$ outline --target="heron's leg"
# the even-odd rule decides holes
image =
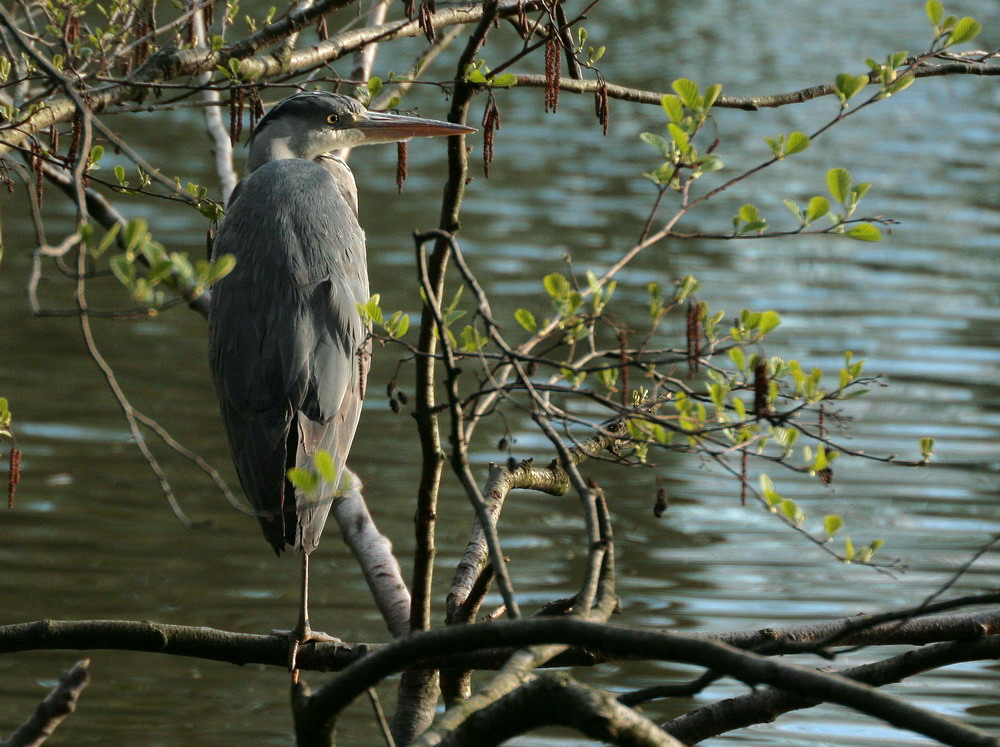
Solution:
[[[300,602],[298,620],[295,628],[289,631],[273,630],[271,634],[287,637],[289,641],[288,669],[293,675],[293,680],[297,678],[297,656],[301,644],[309,642],[341,642],[339,639],[322,632],[312,630],[309,624],[308,611],[309,561],[309,553],[302,552]]]

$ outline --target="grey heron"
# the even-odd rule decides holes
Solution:
[[[210,367],[231,452],[241,485],[258,517],[265,538],[278,554],[288,545],[302,554],[301,601],[297,625],[290,633],[289,667],[294,671],[299,644],[312,640],[336,640],[311,630],[308,615],[308,555],[316,548],[334,498],[343,487],[342,478],[362,406],[370,347],[357,306],[369,300],[365,236],[358,222],[356,181],[346,163],[331,153],[341,148],[474,132],[472,128],[440,121],[368,111],[357,101],[338,94],[317,91],[294,94],[276,105],[259,123],[249,143],[248,175],[236,186],[214,244],[213,255],[235,254],[235,269],[215,286],[209,318]],[[315,493],[304,495],[286,477],[290,467],[311,469],[318,450],[330,453],[336,470],[333,481],[320,477]]]

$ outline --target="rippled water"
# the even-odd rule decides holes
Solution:
[[[813,621],[914,604],[941,583],[1000,527],[996,509],[1000,427],[1000,263],[997,258],[1000,149],[995,80],[971,78],[925,81],[833,130],[810,149],[718,199],[681,225],[689,230],[725,229],[739,204],[754,201],[778,228],[786,218],[782,197],[803,201],[824,191],[824,170],[836,164],[874,185],[863,210],[901,221],[881,245],[802,237],[777,242],[676,241],[650,249],[622,274],[619,298],[641,324],[646,282],[694,274],[703,282],[700,297],[717,309],[774,308],[784,319],[767,352],[834,368],[849,348],[890,385],[846,406],[854,449],[915,456],[917,438],[936,437],[936,460],[928,470],[893,469],[862,460],[841,460],[832,489],[782,474],[780,488],[814,517],[840,512],[858,542],[880,536],[908,570],[897,578],[834,563],[760,509],[740,507],[735,483],[692,458],[672,457],[665,475],[673,504],[665,519],[652,519],[653,475],[591,467],[611,499],[620,560],[624,623],[688,630],[742,629]],[[274,559],[252,521],[232,512],[207,480],[155,442],[186,513],[213,525],[197,531],[183,530],[168,509],[96,367],[87,359],[75,320],[30,318],[22,292],[31,240],[22,198],[2,196],[7,254],[0,276],[0,393],[13,403],[25,473],[16,508],[0,520],[0,624],[47,618],[131,618],[257,632],[291,624],[295,603],[294,562]],[[538,277],[563,268],[562,254],[573,250],[577,270],[601,269],[630,244],[653,199],[640,173],[657,164],[637,134],[663,126],[656,110],[612,101],[612,132],[601,138],[590,97],[564,95],[557,115],[541,114],[541,91],[499,95],[504,120],[490,179],[472,183],[464,207],[463,247],[503,318],[540,291]],[[725,2],[679,3],[670,8],[649,0],[593,13],[591,41],[609,45],[604,70],[613,81],[662,90],[677,76],[724,83],[729,94],[773,93],[816,84],[897,49],[918,50],[928,37],[920,4],[905,2],[823,4]],[[288,743],[284,673],[139,654],[94,652],[94,682],[55,743],[188,744]],[[142,323],[95,322],[97,338],[133,402],[232,478],[205,366],[204,321],[180,309]],[[395,196],[393,149],[363,149],[355,154],[374,287],[392,308],[416,309],[409,232],[435,225],[443,170],[443,144],[421,141],[410,146],[411,176],[402,197]],[[520,495],[502,521],[516,585],[528,604],[567,594],[581,578],[580,531],[574,500]],[[396,416],[375,396],[366,410],[352,462],[363,478],[377,521],[399,548],[407,574],[417,457],[410,417]],[[315,557],[313,620],[347,640],[385,639],[360,577],[332,529]],[[891,689],[919,704],[994,730],[1000,727],[996,666],[966,663]],[[796,744],[899,744],[917,740],[836,707],[807,710],[717,741]],[[762,135],[816,128],[836,112],[832,100],[772,111],[718,113],[726,176],[767,157]],[[0,659],[0,733],[20,718],[74,654],[45,651]],[[203,143],[162,136],[202,128],[192,114],[157,115],[154,136],[138,139],[147,158],[199,183],[212,182]],[[465,500],[450,481],[442,497],[438,580],[442,593],[472,520]],[[156,235],[175,249],[202,254],[204,224],[188,213],[154,202],[147,209]],[[625,664],[586,675],[604,686],[647,686],[690,673],[677,666]],[[957,584],[956,592],[995,590],[998,556],[990,552]],[[341,736],[345,744],[370,744],[366,707],[356,706]],[[517,456],[549,457],[546,444],[515,419]],[[722,682],[694,701],[648,708],[663,717],[740,689]],[[376,361],[371,391],[379,393],[395,367],[395,352],[385,350]],[[52,238],[70,223],[53,195],[49,207]],[[120,306],[124,298],[110,284],[91,301]],[[573,737],[555,732],[519,744],[568,744]],[[54,277],[47,297],[68,303],[68,285]],[[423,114],[440,115],[442,105],[429,96],[419,101]],[[481,464],[498,456],[488,438],[474,458]],[[977,3],[963,3],[949,12],[982,13]],[[982,45],[1000,43],[988,22]],[[490,63],[503,54],[499,42],[487,48]]]

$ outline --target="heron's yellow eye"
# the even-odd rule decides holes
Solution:
[[[326,122],[331,125],[335,125],[339,123],[340,117],[338,114],[329,114],[326,118]]]

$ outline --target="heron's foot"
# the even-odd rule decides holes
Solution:
[[[319,642],[342,643],[341,639],[329,635],[323,632],[312,630],[307,624],[298,626],[291,630],[272,630],[270,635],[286,638],[289,642],[288,669],[293,675],[293,680],[297,680],[297,656],[302,644]]]

